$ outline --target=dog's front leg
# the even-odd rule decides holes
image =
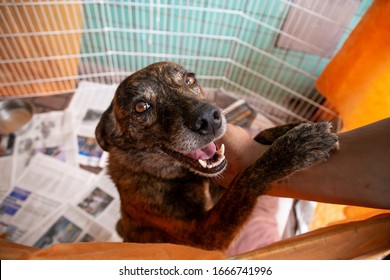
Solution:
[[[275,140],[286,134],[289,131],[295,127],[303,123],[304,122],[298,122],[296,123],[292,123],[278,126],[269,128],[262,131],[256,135],[254,139],[255,141],[264,145],[269,145],[273,144]]]

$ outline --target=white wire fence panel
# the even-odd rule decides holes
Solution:
[[[152,63],[163,60],[175,61],[197,73],[198,79],[204,87],[218,89],[233,93],[248,100],[253,107],[280,122],[297,120],[330,119],[337,117],[337,113],[315,89],[314,82],[369,6],[373,0],[263,0],[209,1],[203,0],[181,1],[155,0],[151,1],[97,0],[73,1],[20,1],[2,0],[0,7],[0,96],[30,96],[73,92],[80,79],[103,83],[117,83],[135,71]],[[332,35],[325,45],[317,39],[315,26],[321,26],[322,32]],[[333,17],[342,11],[344,16]]]

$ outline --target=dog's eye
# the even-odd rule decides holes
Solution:
[[[135,104],[135,111],[138,113],[142,113],[146,111],[150,108],[150,104],[146,103],[148,102],[140,101]]]
[[[190,86],[195,84],[196,82],[195,74],[193,73],[188,73],[185,78],[185,80],[186,84]]]

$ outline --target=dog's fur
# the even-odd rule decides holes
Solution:
[[[121,219],[116,227],[126,242],[150,242],[183,244],[208,249],[226,249],[250,214],[259,196],[265,192],[270,183],[284,178],[293,172],[307,167],[327,159],[331,150],[337,145],[337,137],[330,133],[330,125],[326,123],[305,123],[267,130],[254,139],[272,145],[255,163],[236,177],[230,187],[226,189],[215,184],[211,177],[219,175],[226,168],[226,161],[213,142],[224,135],[226,128],[226,121],[219,109],[205,100],[203,92],[194,75],[175,63],[161,62],[150,65],[126,78],[119,86],[111,105],[103,114],[96,130],[96,137],[101,147],[109,153],[109,174],[118,188],[121,201]],[[198,162],[199,157],[209,164],[215,163],[213,168],[204,167]]]

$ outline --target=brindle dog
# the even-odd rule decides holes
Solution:
[[[96,130],[96,137],[101,147],[109,153],[108,172],[119,191],[121,202],[121,219],[117,225],[117,229],[126,242],[142,242],[175,243],[199,247],[205,249],[222,250],[227,248],[238,231],[248,218],[259,196],[265,193],[270,183],[283,178],[295,171],[302,169],[327,159],[331,150],[337,145],[337,137],[330,133],[330,125],[326,123],[306,123],[268,130],[257,136],[255,140],[272,145],[254,164],[237,176],[229,188],[225,189],[214,182],[212,178],[222,173],[227,165],[223,146],[219,147],[214,143],[226,132],[226,121],[220,109],[206,101],[202,90],[193,73],[189,72],[179,65],[171,62],[161,62],[150,65],[126,78],[119,86],[111,105],[103,114]]]

